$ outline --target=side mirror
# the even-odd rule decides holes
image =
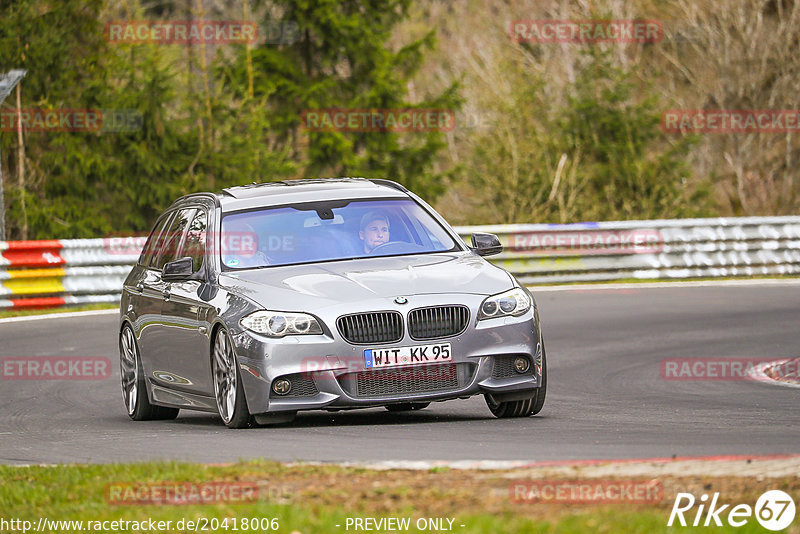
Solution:
[[[486,233],[473,233],[471,237],[472,248],[474,252],[481,256],[487,256],[502,253],[503,247],[497,235]]]
[[[193,261],[191,257],[184,257],[165,264],[162,273],[162,280],[170,281],[171,280],[185,280],[191,278],[193,271]]]

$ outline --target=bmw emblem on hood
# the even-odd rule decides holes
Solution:
[[[406,304],[408,301],[408,299],[402,296],[399,296],[394,299],[395,304],[396,303],[402,305],[402,304]]]

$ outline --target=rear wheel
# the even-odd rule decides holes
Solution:
[[[431,403],[425,402],[421,402],[417,403],[409,403],[391,404],[386,406],[386,409],[391,412],[399,412],[414,411],[421,410],[427,407]]]
[[[220,329],[216,335],[212,357],[212,367],[215,395],[217,403],[218,411],[223,421],[228,428],[237,429],[247,428],[253,425],[254,418],[248,411],[239,367],[230,337],[225,330]]]
[[[130,325],[126,324],[120,334],[120,372],[123,397],[128,415],[131,419],[139,421],[146,420],[166,420],[175,419],[179,413],[179,409],[153,405],[149,401],[139,352],[133,332]]]
[[[499,418],[526,417],[537,414],[541,411],[544,406],[547,388],[547,374],[546,353],[543,341],[542,343],[542,373],[541,386],[536,391],[532,397],[525,399],[511,401],[499,402],[495,401],[491,395],[485,395],[486,403],[493,415]]]

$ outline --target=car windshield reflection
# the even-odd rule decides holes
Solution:
[[[227,269],[244,269],[373,257],[453,251],[457,246],[452,237],[428,212],[411,199],[381,199],[319,204],[269,208],[227,214],[222,221],[220,252],[223,266]]]

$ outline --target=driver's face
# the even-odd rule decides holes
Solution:
[[[377,219],[370,222],[363,230],[359,232],[360,239],[364,240],[364,248],[366,253],[370,253],[375,247],[389,241],[389,230],[387,222],[382,219]]]

